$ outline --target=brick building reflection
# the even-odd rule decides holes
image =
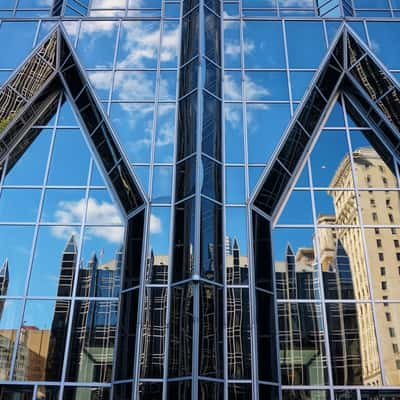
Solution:
[[[74,367],[67,370],[67,380],[74,381],[107,382],[111,381],[112,356],[116,337],[117,311],[117,302],[105,300],[94,301],[83,299],[87,297],[117,297],[119,293],[123,251],[122,247],[117,250],[114,259],[107,262],[100,262],[98,256],[94,253],[86,265],[81,264],[78,273],[76,294],[82,298],[75,301],[72,322],[72,332],[69,352],[69,364]],[[71,311],[71,301],[67,298],[72,296],[74,288],[74,279],[78,262],[78,247],[74,236],[70,236],[61,255],[60,270],[57,289],[57,297],[64,297],[55,301],[50,329],[45,329],[35,326],[22,325],[20,332],[17,356],[13,375],[15,379],[23,379],[27,381],[56,381],[60,379],[64,356],[67,329]],[[7,371],[11,359],[13,343],[15,343],[16,329],[0,330],[0,365],[8,366],[1,371]],[[0,281],[1,295],[6,295],[8,282],[8,270],[13,267],[6,262],[0,271]],[[93,395],[102,398],[102,388],[98,388]],[[4,375],[0,379],[7,379]]]

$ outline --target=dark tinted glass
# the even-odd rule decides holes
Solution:
[[[171,289],[170,322],[169,345],[168,372],[170,377],[183,377],[192,375],[192,348],[193,326],[193,291],[192,284],[183,284],[185,285],[176,286]],[[189,399],[190,397],[183,397]]]

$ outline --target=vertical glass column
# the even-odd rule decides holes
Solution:
[[[223,394],[224,371],[223,364],[223,262],[222,205],[221,116],[221,40],[220,1],[196,1],[183,1],[182,20],[182,38],[180,70],[175,187],[173,252],[171,284],[168,356],[168,398],[191,399],[201,398],[220,399]]]

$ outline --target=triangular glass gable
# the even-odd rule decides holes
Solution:
[[[345,25],[336,39],[329,54],[320,69],[314,85],[309,91],[298,110],[286,132],[285,138],[279,148],[275,159],[265,171],[252,198],[255,206],[268,215],[272,215],[277,209],[278,204],[291,181],[297,173],[296,169],[309,149],[327,114],[332,100],[338,93],[343,92],[347,103],[348,119],[348,126],[368,126],[378,129],[381,145],[377,141],[374,146],[383,149],[386,145],[396,154],[400,152],[398,132],[400,125],[400,90],[397,83],[384,69],[361,41]],[[328,121],[328,126],[338,122],[337,118],[341,110],[335,105]],[[385,152],[381,150],[382,157]]]
[[[73,100],[78,117],[92,148],[98,157],[118,200],[127,214],[144,204],[144,197],[134,177],[118,146],[106,117],[82,71],[65,34],[63,28],[59,26],[45,38],[25,64],[7,81],[0,91],[0,163],[12,149],[22,147],[17,144],[23,139],[27,131],[33,124],[45,126],[53,117],[60,93],[65,92],[67,97]],[[61,115],[64,122],[73,122],[71,111]]]
[[[0,91],[0,218],[3,223],[0,232],[0,253],[5,256],[0,269],[3,282],[1,294],[24,296],[70,296],[74,293],[83,297],[119,297],[122,270],[124,266],[124,287],[138,287],[141,265],[145,199],[117,142],[110,126],[60,25],[35,49],[29,59],[6,82]],[[27,300],[23,319],[25,324],[51,330],[53,342],[46,359],[43,380],[52,381],[60,380],[66,339],[65,333],[68,322],[72,320],[74,330],[78,332],[70,344],[69,363],[75,368],[67,368],[67,380],[82,381],[96,369],[98,376],[88,378],[92,381],[111,376],[114,345],[116,341],[118,302],[109,301],[98,302],[80,300],[75,303],[75,312],[84,318],[80,321],[70,315],[70,299],[60,301],[46,300],[39,311],[36,301]],[[102,337],[110,346],[87,348],[86,343],[99,343],[98,330],[90,328],[83,336],[82,324],[90,323],[92,316],[106,313],[112,337]],[[129,313],[131,322],[137,320],[137,307],[130,307],[129,296],[122,296],[123,315]],[[88,357],[105,361],[95,367],[81,362],[83,353],[88,354],[93,351],[97,353]],[[16,338],[16,351],[9,347],[10,368],[13,353],[15,364],[24,353]],[[136,322],[125,325],[124,318],[120,324],[123,332],[136,328]],[[123,244],[125,226],[127,230],[126,260],[123,267]],[[29,315],[43,315],[40,323],[29,319]],[[124,360],[117,362],[124,371],[131,360]],[[15,377],[12,371],[6,370],[4,374]],[[129,222],[123,221],[118,209]],[[19,280],[12,279],[16,270]],[[102,323],[99,316],[94,323]],[[108,188],[114,195],[111,199]],[[118,358],[124,357],[120,351]]]
[[[388,283],[381,278],[391,261],[386,259],[386,251],[380,250],[387,235],[398,234],[395,228],[389,228],[397,223],[400,185],[398,179],[400,111],[399,105],[400,91],[397,83],[369,50],[346,25],[341,31],[308,93],[287,130],[286,135],[271,164],[265,172],[253,197],[253,231],[257,318],[259,325],[270,300],[262,301],[261,290],[272,290],[271,275],[275,276],[275,295],[278,299],[278,352],[283,384],[308,385],[328,384],[326,356],[329,351],[334,385],[382,385],[382,375],[388,376],[388,384],[396,385],[400,383],[394,367],[393,356],[381,342],[391,341],[383,322],[373,318],[373,308],[369,304],[341,303],[348,300],[370,301],[373,296],[378,299]],[[312,189],[297,183],[298,179],[303,181],[307,174]],[[292,305],[280,302],[281,298],[296,300]],[[363,354],[369,354],[369,367],[363,361]],[[301,303],[312,298],[313,303]]]
[[[120,293],[123,245],[125,227],[115,202],[110,196],[101,174],[93,180],[94,173],[98,168],[85,140],[83,130],[77,121],[64,126],[61,121],[68,119],[69,108],[64,106],[69,101],[61,94],[57,100],[55,123],[51,120],[44,126],[33,126],[26,134],[15,150],[11,152],[5,160],[6,169],[0,185],[0,257],[1,295],[16,296],[55,296],[64,298],[51,301],[27,301],[24,322],[35,329],[20,329],[26,340],[36,341],[41,335],[52,338],[41,343],[42,356],[38,365],[42,372],[42,378],[53,381],[60,380],[66,342],[66,328],[71,315],[70,300],[65,298],[75,295],[85,297],[116,298]],[[98,357],[101,361],[95,362],[103,377],[110,373],[116,333],[117,302],[103,302],[102,306],[93,301],[83,300],[77,303],[72,319],[76,330],[80,333],[70,345],[69,378],[76,381],[84,377],[93,380],[98,378],[93,373],[93,365],[81,361],[83,353],[93,358]],[[93,328],[91,318],[109,320],[110,331],[115,330],[109,336],[101,334]],[[26,354],[26,345],[16,337],[16,363],[22,362]],[[12,377],[29,379],[18,368]],[[92,343],[106,338],[108,344],[99,346]],[[7,360],[11,360],[12,345],[6,350]],[[8,374],[11,365],[7,362],[3,368]]]

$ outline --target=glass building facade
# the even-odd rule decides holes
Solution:
[[[0,305],[0,400],[400,400],[400,83],[400,0],[0,0]]]

